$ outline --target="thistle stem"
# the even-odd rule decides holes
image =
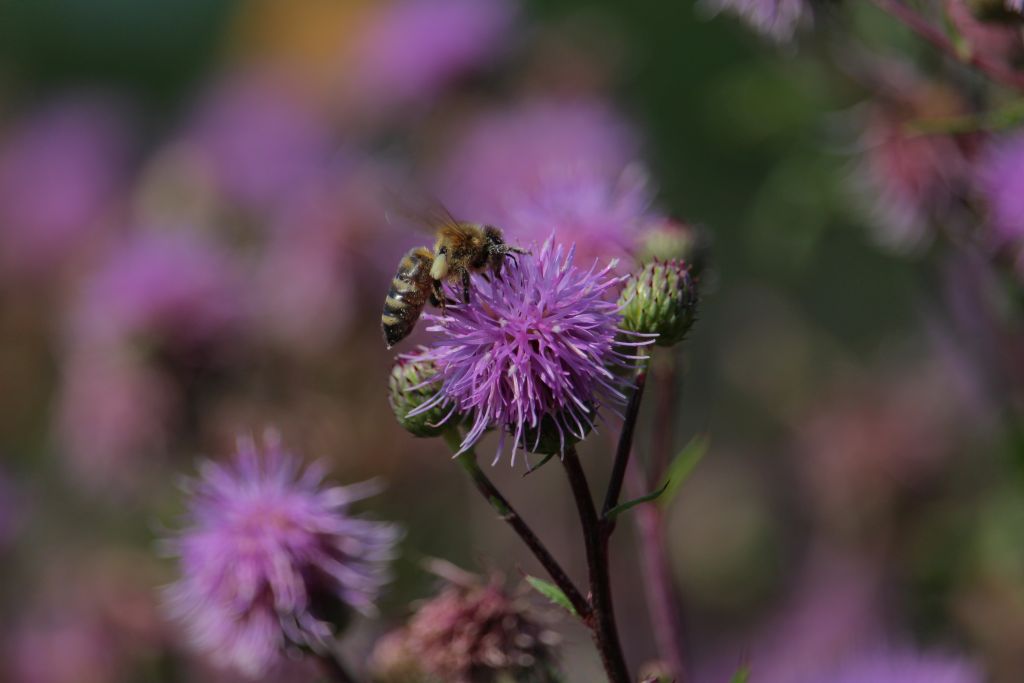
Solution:
[[[676,683],[686,683],[686,641],[682,613],[682,602],[673,580],[670,560],[667,553],[664,509],[659,505],[641,505],[633,512],[639,550],[644,592],[658,656],[668,668]],[[672,447],[672,423],[681,395],[678,385],[678,359],[677,352],[673,351],[658,358],[662,363],[654,365],[655,378],[660,387],[651,454],[652,466],[648,477],[642,477],[635,467],[628,472],[634,475],[627,480],[627,488],[630,496],[637,497],[644,495],[654,482],[663,480],[669,467]]]
[[[616,627],[611,591],[608,546],[608,534],[603,520],[599,518],[585,475],[574,446],[568,446],[562,458],[562,462],[569,481],[582,525],[590,583],[591,599],[595,618],[589,623],[606,672],[611,683],[630,683],[630,678]]]
[[[348,670],[337,653],[332,650],[326,653],[319,653],[317,657],[328,676],[329,680],[335,683],[357,683],[357,680]]]
[[[588,623],[592,618],[592,608],[565,571],[539,538],[480,468],[476,460],[475,452],[471,449],[456,458],[472,480],[477,489],[495,510],[501,519],[507,523],[522,540],[558,587],[565,595],[581,619]],[[457,430],[449,430],[444,433],[445,442],[456,452],[460,449],[461,438]]]
[[[912,31],[941,51],[958,61],[969,65],[988,76],[992,80],[1019,90],[1024,90],[1024,72],[1020,72],[998,60],[990,58],[981,52],[974,50],[965,51],[958,49],[945,33],[901,0],[871,0],[877,7],[902,23]]]
[[[601,512],[601,518],[607,528],[605,533],[609,536],[614,527],[614,522],[607,520],[607,513],[618,504],[628,463],[632,449],[634,432],[645,387],[647,374],[646,366],[642,366],[636,373],[634,381],[634,390],[630,397],[624,416],[624,421],[617,447],[613,467]]]
[[[640,550],[641,569],[644,577],[643,586],[657,651],[660,658],[667,666],[676,683],[686,683],[686,643],[681,611],[681,600],[672,578],[670,562],[666,552],[663,509],[656,505],[645,505],[637,508],[634,512]]]

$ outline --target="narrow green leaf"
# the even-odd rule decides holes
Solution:
[[[525,579],[530,586],[553,603],[565,609],[574,616],[579,616],[567,597],[561,589],[555,585],[551,583],[530,575],[526,575]]]
[[[527,471],[523,475],[523,477],[527,476],[535,472],[550,460],[554,457],[555,453],[546,454],[536,465],[531,466],[527,460]]]
[[[669,486],[667,480],[659,489],[655,491],[635,499],[619,504],[608,511],[604,516],[608,519],[614,519],[620,514],[640,504],[651,501],[659,497]]]
[[[673,460],[668,469],[664,483],[665,495],[660,502],[663,507],[668,506],[673,500],[681,486],[708,451],[710,443],[710,437],[704,433],[693,437],[690,441]]]
[[[736,672],[730,680],[730,683],[748,683],[750,679],[750,675],[751,671],[749,665],[742,665]]]

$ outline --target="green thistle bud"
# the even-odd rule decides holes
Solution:
[[[667,219],[645,231],[640,240],[638,260],[645,263],[654,260],[681,259],[689,264],[692,277],[699,278],[705,267],[710,249],[707,231],[700,226]]]
[[[695,320],[698,300],[697,286],[690,265],[678,258],[665,261],[654,261],[645,265],[640,272],[630,276],[619,299],[623,314],[623,328],[630,331],[648,334],[658,334],[655,344],[659,346],[672,346],[681,341]]]
[[[449,405],[443,403],[423,413],[412,416],[408,415],[436,395],[440,387],[438,383],[429,381],[437,372],[434,362],[421,357],[425,350],[421,348],[410,354],[399,356],[391,372],[389,380],[389,402],[400,425],[416,437],[436,437],[456,423],[450,419],[441,424],[450,409]]]

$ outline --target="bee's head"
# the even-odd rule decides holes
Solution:
[[[484,225],[484,233],[486,245],[489,252],[493,253],[500,252],[505,244],[502,232],[499,228],[489,225]]]

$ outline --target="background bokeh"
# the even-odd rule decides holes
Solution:
[[[884,15],[859,3],[829,4],[817,19],[821,30],[796,46],[772,44],[699,2],[445,1],[402,17],[371,0],[91,0],[6,0],[0,11],[0,680],[24,683],[234,680],[190,654],[178,629],[160,616],[158,589],[175,576],[158,543],[182,512],[178,478],[193,474],[198,457],[227,457],[238,434],[277,428],[293,451],[326,461],[340,482],[382,477],[388,488],[364,509],[406,526],[401,559],[378,621],[359,620],[343,642],[353,662],[364,661],[375,637],[407,617],[409,602],[432,593],[437,580],[420,566],[425,557],[443,557],[474,571],[541,572],[474,492],[440,442],[411,438],[395,424],[386,396],[393,354],[380,343],[379,308],[401,253],[424,239],[406,213],[431,196],[474,219],[503,222],[483,214],[545,154],[577,155],[596,165],[643,160],[656,214],[705,227],[713,245],[698,322],[678,357],[679,411],[653,426],[665,378],[654,372],[638,451],[662,437],[679,449],[695,434],[709,434],[711,449],[668,509],[669,555],[682,599],[695,681],[725,681],[740,662],[750,661],[756,682],[801,681],[869,648],[894,647],[956,653],[981,665],[993,682],[1024,681],[1024,442],[1020,430],[1022,355],[1019,288],[975,250],[928,234],[927,220],[898,218],[864,149],[881,90],[855,52],[878,56],[893,81],[936,66],[935,57]],[[549,468],[524,479],[505,459],[490,473],[578,577],[584,572],[573,507],[558,471]],[[634,669],[655,658],[629,524],[614,540],[613,569],[625,647]],[[599,680],[587,634],[565,619],[563,660],[571,682]],[[581,448],[593,482],[606,477],[614,420]],[[592,256],[614,256],[630,248],[584,238]],[[511,241],[535,242],[547,228],[541,219],[533,233],[508,231]],[[626,187],[608,222],[638,201]],[[970,92],[975,75],[954,73]]]

